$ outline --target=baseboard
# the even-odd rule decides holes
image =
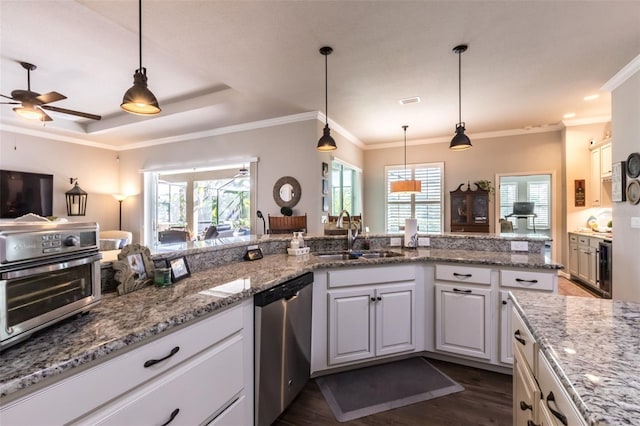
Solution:
[[[565,278],[569,280],[570,280],[570,274],[561,270],[558,271],[558,276]]]

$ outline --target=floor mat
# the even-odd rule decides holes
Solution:
[[[433,366],[425,358],[417,357],[325,376],[315,379],[324,397],[338,421],[343,422],[422,401],[435,398],[464,390],[464,388]]]

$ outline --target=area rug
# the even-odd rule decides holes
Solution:
[[[419,402],[439,397],[464,390],[462,386],[458,384],[421,357],[417,357],[320,377],[315,379],[324,397],[338,421],[343,422]]]

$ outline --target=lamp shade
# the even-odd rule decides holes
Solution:
[[[33,106],[29,107],[21,106],[23,107],[19,107],[13,108],[13,111],[22,117],[26,119],[33,120],[41,120],[43,117],[42,111]]]
[[[65,193],[66,197],[67,215],[70,216],[86,216],[87,196],[87,192],[81,189],[77,183],[77,179],[71,178],[71,182],[75,182],[74,186],[70,190]]]
[[[330,133],[330,129],[327,123],[323,130],[323,136],[319,140],[317,146],[317,151],[332,151],[338,149],[335,140],[331,137]]]
[[[452,139],[450,143],[449,149],[456,151],[460,151],[468,149],[472,146],[471,142],[468,136],[465,135],[465,128],[464,123],[458,123],[456,126],[456,133]]]
[[[400,181],[394,181],[390,183],[390,193],[421,193],[421,181],[417,180],[402,180]]]
[[[161,111],[159,104],[154,94],[148,89],[147,85],[146,68],[137,69],[134,75],[134,85],[125,92],[121,107],[124,111],[134,114],[141,115],[152,115],[160,113]]]

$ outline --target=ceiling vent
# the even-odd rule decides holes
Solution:
[[[404,105],[416,103],[422,102],[421,101],[420,97],[416,97],[413,97],[402,99],[398,102],[402,105]]]

